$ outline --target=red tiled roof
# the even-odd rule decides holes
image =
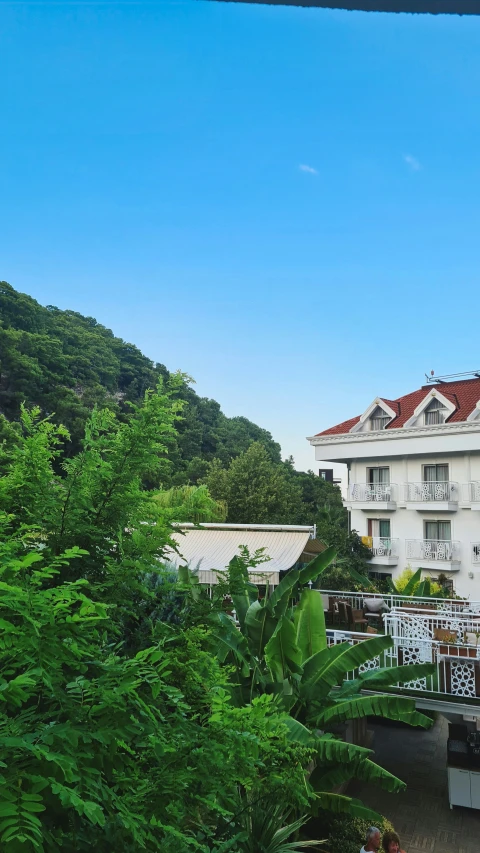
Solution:
[[[402,427],[414,413],[415,409],[434,388],[455,405],[455,411],[447,419],[448,423],[466,421],[480,399],[480,378],[427,385],[411,393],[398,398],[392,401],[385,398],[379,398],[397,412],[397,416],[387,425],[386,429],[392,429]],[[349,433],[352,428],[359,422],[361,416],[357,416],[317,434],[323,436]]]

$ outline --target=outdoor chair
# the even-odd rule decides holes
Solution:
[[[353,609],[350,604],[346,604],[346,609],[348,629],[351,631],[358,631],[365,632],[368,624],[368,620],[364,616],[363,610]]]
[[[328,610],[324,611],[325,613],[326,623],[333,625],[340,623],[340,617],[338,603],[336,598],[329,597],[328,606]]]
[[[341,600],[337,600],[337,604],[339,616],[339,621],[343,626],[347,626],[348,624],[347,603]]]

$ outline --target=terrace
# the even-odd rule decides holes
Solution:
[[[352,592],[321,591],[326,615],[328,643],[332,646],[345,641],[353,645],[364,641],[373,633],[383,633],[392,637],[393,646],[360,667],[358,671],[347,676],[352,679],[361,673],[383,667],[392,667],[426,662],[434,664],[434,672],[428,676],[387,690],[410,695],[416,699],[418,706],[433,708],[449,703],[451,711],[460,712],[459,707],[451,708],[452,704],[474,712],[472,706],[480,713],[480,603],[454,599],[408,598],[398,595],[386,595]],[[365,631],[353,630],[360,624]]]

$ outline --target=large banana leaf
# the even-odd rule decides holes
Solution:
[[[421,573],[422,569],[420,568],[411,577],[403,591],[403,595],[407,597],[413,595],[415,585],[421,581]]]
[[[367,577],[358,572],[352,567],[348,566],[348,572],[352,579],[362,586],[360,587],[367,590],[374,588],[373,582]]]
[[[301,654],[300,650],[296,644],[296,638],[294,625],[288,617],[282,616],[273,635],[265,646],[265,659],[274,679],[279,682],[284,680],[290,671],[300,671],[301,658]]]
[[[287,737],[289,741],[304,745],[312,744],[312,732],[306,727],[293,717],[290,717],[283,719],[288,731]]]
[[[242,675],[246,677],[249,675],[251,668],[250,654],[247,642],[244,636],[237,628],[232,619],[223,613],[219,613],[217,618],[211,629],[210,633],[217,643],[216,650],[216,655],[222,664],[231,653],[237,663],[241,666]]]
[[[400,684],[429,676],[435,672],[435,665],[430,663],[420,663],[418,664],[406,665],[369,671],[350,681],[345,681],[344,683],[335,694],[335,699],[337,700],[357,694],[363,689],[373,689],[376,687],[383,687]]]
[[[308,563],[304,568],[300,570],[299,577],[299,582],[301,586],[303,586],[311,581],[315,581],[321,573],[323,573],[331,564],[338,554],[336,550],[332,545]]]
[[[393,639],[388,636],[376,636],[351,646],[346,642],[319,652],[304,663],[304,676],[302,680],[302,692],[306,697],[314,693],[316,699],[327,695],[331,689],[342,681],[345,674],[354,670],[387,649],[393,646]]]
[[[332,763],[342,763],[346,766],[366,759],[373,754],[373,750],[347,742],[338,739],[329,733],[323,733],[319,736],[291,717],[285,720],[288,730],[288,740],[304,745],[308,745],[315,749],[317,761]]]
[[[293,589],[299,579],[301,573],[297,570],[293,570],[288,572],[269,597],[266,604],[267,609],[272,615],[283,616],[286,610]]]
[[[387,791],[396,793],[405,790],[406,784],[401,780],[369,759],[330,767],[317,766],[308,780],[315,790],[322,791],[334,788],[353,778],[368,782],[375,782]]]
[[[244,627],[246,614],[250,606],[258,597],[258,588],[253,584],[246,582],[242,589],[232,594],[232,600],[238,620],[242,630]]]
[[[273,635],[278,625],[278,621],[261,602],[257,600],[251,604],[245,616],[245,630],[251,651],[256,657],[261,658],[266,645]]]
[[[431,593],[431,586],[430,579],[426,578],[420,583],[417,589],[414,593],[414,597],[430,597]]]
[[[316,807],[321,808],[336,814],[348,814],[352,816],[368,820],[372,823],[378,823],[383,820],[382,816],[378,813],[362,804],[359,800],[338,794],[322,792],[316,794]]]
[[[351,764],[365,759],[374,753],[371,749],[336,739],[327,733],[325,733],[317,739],[309,743],[315,747],[318,761],[322,762],[337,763],[343,763],[347,766]]]
[[[399,721],[415,726],[420,726],[426,729],[432,725],[432,719],[416,711],[414,700],[405,697],[381,695],[367,696],[362,696],[333,705],[314,715],[314,721],[317,726],[321,727],[370,716],[380,716]]]
[[[322,598],[318,591],[305,588],[302,593],[299,604],[295,607],[294,619],[297,645],[300,649],[302,662],[327,647],[325,622]]]

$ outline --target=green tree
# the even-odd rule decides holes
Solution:
[[[128,853],[141,849],[166,853],[240,853],[249,836],[243,820],[245,805],[266,796],[277,801],[283,814],[309,812],[310,798],[304,778],[313,750],[290,732],[289,717],[270,696],[258,696],[245,707],[235,707],[230,698],[228,672],[208,649],[215,643],[207,627],[167,623],[155,618],[169,584],[149,588],[145,576],[161,575],[160,559],[171,534],[170,520],[152,494],[141,489],[145,473],[158,463],[179,411],[174,388],[159,387],[123,422],[109,410],[92,412],[81,453],[62,461],[62,442],[67,439],[66,430],[24,408],[21,430],[15,431],[2,463],[6,472],[0,480],[0,665],[0,847],[6,853],[21,853],[120,849]],[[64,477],[55,472],[64,465]]]
[[[308,780],[318,806],[363,817],[362,806],[346,797],[332,793],[333,788],[352,777],[377,782],[391,791],[400,791],[405,784],[372,761],[370,750],[340,741],[333,733],[339,724],[368,716],[379,716],[429,728],[432,720],[416,711],[414,700],[395,693],[396,685],[433,674],[433,664],[388,667],[385,653],[394,645],[390,636],[376,636],[353,645],[346,642],[333,646],[328,645],[322,600],[318,592],[307,586],[327,570],[335,555],[334,549],[328,549],[303,569],[290,571],[266,599],[260,600],[257,589],[248,579],[248,559],[236,557],[230,569],[231,596],[240,626],[240,633],[231,618],[217,611],[211,614],[219,659],[236,667],[231,690],[235,702],[240,706],[251,701],[252,696],[273,694],[291,716],[291,731],[315,752],[315,768]],[[375,656],[383,660],[383,665],[363,673],[360,668]],[[394,686],[393,695],[387,695],[390,686]]]
[[[293,481],[286,473],[282,465],[272,461],[263,445],[255,441],[244,453],[232,461],[229,467],[224,467],[218,459],[211,464],[206,479],[206,483],[211,494],[215,499],[224,501],[227,507],[227,520],[236,523],[285,523],[290,524],[295,522],[301,498],[299,489]]]
[[[120,339],[93,318],[52,306],[43,307],[27,295],[18,292],[6,282],[0,282],[0,409],[9,420],[19,420],[22,402],[29,407],[38,406],[43,416],[50,415],[55,423],[65,425],[71,437],[65,448],[67,455],[74,455],[80,448],[86,422],[94,406],[108,408],[122,418],[129,418],[128,402],[140,404],[146,391],[155,387],[161,378],[167,386],[172,376],[164,365],[152,362],[133,345]],[[217,456],[226,466],[254,441],[260,441],[273,461],[280,462],[280,448],[268,432],[242,417],[226,418],[216,401],[199,397],[191,386],[191,381],[185,376],[176,389],[177,398],[183,403],[183,419],[177,426],[174,444],[169,449],[170,466],[161,470],[162,479],[149,483],[156,488],[160,483],[164,487],[194,484],[206,474],[206,465]]]

